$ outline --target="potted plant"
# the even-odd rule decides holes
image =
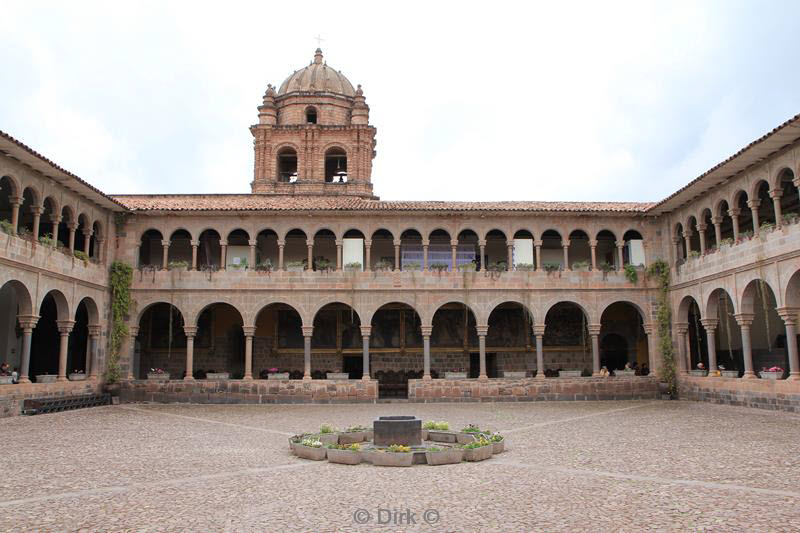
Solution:
[[[329,424],[322,424],[320,427],[319,433],[316,437],[324,444],[338,444],[339,437],[337,428]]]
[[[289,372],[279,372],[278,368],[273,367],[273,368],[268,369],[268,380],[282,380],[289,379]]]
[[[699,362],[696,367],[697,368],[690,371],[690,375],[698,377],[704,377],[708,375],[708,370],[707,370],[702,362]]]
[[[476,267],[475,263],[469,262],[471,263],[466,263],[459,265],[458,266],[458,270],[462,272],[475,272],[476,268]]]
[[[456,437],[458,444],[467,444],[472,442],[476,440],[476,438],[482,434],[482,432],[477,425],[471,424],[463,428],[460,432],[456,434]]]
[[[502,371],[502,377],[508,379],[522,379],[526,377],[527,372],[525,371]]]
[[[174,261],[169,261],[168,266],[168,270],[172,271],[173,270],[182,272],[187,270],[189,265],[188,261],[178,260],[172,260]]]
[[[153,381],[168,381],[170,376],[171,375],[160,368],[151,368],[147,375],[147,379]]]
[[[467,375],[466,370],[462,368],[456,371],[445,371],[445,379],[467,379]]]
[[[764,367],[759,373],[759,376],[763,379],[778,380],[783,377],[784,369],[778,366],[774,366],[769,368]]]
[[[305,263],[302,261],[290,261],[285,264],[286,270],[290,272],[303,272],[305,269]]]
[[[351,262],[346,264],[345,265],[345,271],[353,272],[362,270],[362,263],[360,262]]]
[[[314,260],[314,269],[318,271],[330,271],[331,264],[329,260],[324,258],[319,258]]]
[[[12,230],[14,230],[13,226],[9,220],[5,219],[1,220],[0,221],[0,230],[1,230],[8,235],[12,235],[14,231]]]
[[[371,454],[371,461],[373,465],[379,466],[408,467],[412,466],[413,462],[413,454],[410,447],[396,444],[392,444],[385,448],[375,448]]]
[[[374,269],[374,270],[381,271],[389,271],[393,270],[393,263],[387,260],[381,259],[375,264]]]
[[[515,270],[520,271],[524,271],[528,272],[536,270],[535,269],[535,265],[531,263],[517,263],[514,267]]]
[[[720,242],[720,247],[723,246],[733,246],[735,241],[731,238],[723,238]]]
[[[432,465],[456,464],[461,462],[463,460],[464,450],[456,447],[448,447],[448,448],[432,446],[426,449],[425,455],[427,464]]]
[[[419,262],[409,262],[404,264],[403,263],[401,270],[406,271],[419,271],[421,267]]]
[[[588,261],[582,260],[581,261],[577,261],[572,264],[572,269],[573,271],[584,272],[588,272],[589,270],[590,264]]]
[[[368,428],[361,425],[353,425],[346,428],[343,432],[339,433],[339,437],[338,439],[339,443],[344,445],[363,442],[363,441],[367,440]]]
[[[266,273],[270,273],[272,270],[272,264],[270,259],[267,259],[264,261],[256,264],[254,268],[255,272]]]
[[[89,257],[87,253],[79,250],[75,250],[73,253],[73,257],[83,262],[85,266],[87,266],[89,261]]]
[[[312,437],[306,437],[298,444],[296,444],[294,450],[296,455],[301,458],[320,461],[325,459],[328,451],[323,447],[323,443],[319,440]]]
[[[561,270],[561,265],[558,263],[547,262],[542,264],[543,268],[548,275],[554,272]]]
[[[36,382],[39,383],[55,383],[57,378],[57,376],[55,375],[51,375],[47,373],[40,375],[36,375]]]
[[[440,273],[444,271],[448,271],[449,267],[448,263],[443,263],[438,262],[434,263],[429,264],[429,270],[432,271],[436,271]]]
[[[349,379],[349,373],[339,372],[330,372],[326,373],[326,379],[331,380],[345,380]]]
[[[582,370],[559,370],[558,373],[559,377],[581,377],[582,374]]]
[[[731,370],[726,369],[723,365],[719,365],[718,367],[720,374],[721,377],[730,378],[738,378],[739,376],[739,371],[735,369]]]
[[[487,440],[492,443],[492,454],[498,454],[504,452],[504,438],[499,432],[495,432],[490,435],[487,435]]]
[[[472,462],[481,461],[488,459],[493,455],[493,444],[482,436],[482,437],[470,443],[461,446],[464,453],[464,460]]]
[[[441,422],[426,422],[423,426],[427,428],[427,440],[446,443],[456,443],[457,439],[455,432],[449,431],[449,423],[443,421]]]
[[[206,375],[206,379],[209,380],[226,380],[230,379],[230,373],[228,372],[208,372]]]
[[[86,380],[86,375],[84,371],[82,370],[74,370],[73,372],[69,373],[68,378],[71,381],[81,381]]]
[[[362,460],[361,445],[357,443],[345,444],[329,444],[326,446],[327,450],[327,458],[329,462],[340,464],[355,465],[361,463]]]
[[[638,272],[636,267],[632,264],[624,265],[623,269],[625,277],[630,283],[635,284],[638,282]]]

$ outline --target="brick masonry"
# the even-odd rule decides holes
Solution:
[[[728,378],[717,377],[713,378],[704,377],[680,376],[679,398],[688,400],[705,401],[713,403],[773,410],[781,410],[793,412],[800,412],[800,382],[796,381],[779,380]]]
[[[24,400],[38,398],[53,398],[77,395],[92,394],[100,392],[100,385],[97,381],[85,380],[87,381],[61,382],[49,384],[38,384],[34,383],[10,385],[0,385],[0,418],[20,415]]]

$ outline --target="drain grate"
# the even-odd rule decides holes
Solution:
[[[31,415],[58,412],[77,409],[108,405],[111,403],[111,394],[92,394],[90,395],[85,395],[51,398],[25,399],[23,405],[23,414]]]

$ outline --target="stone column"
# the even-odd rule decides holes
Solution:
[[[737,208],[733,209],[729,209],[728,213],[732,220],[733,232],[733,236],[734,240],[738,240],[739,236],[739,224],[738,215],[740,214],[740,210]]]
[[[142,266],[140,261],[141,257],[140,255],[141,243],[139,242],[135,244],[134,245],[134,268]]]
[[[279,255],[278,262],[278,270],[285,271],[284,258],[284,253],[285,241],[278,240]]]
[[[542,261],[541,248],[543,244],[543,240],[535,240],[534,243],[535,247],[536,259],[536,270],[538,271],[542,269]]]
[[[599,341],[599,336],[601,325],[589,325],[588,330],[591,337],[593,365],[593,376],[599,376],[600,372],[600,364]]]
[[[105,258],[105,240],[102,238],[96,238],[96,258],[100,261],[105,264],[106,263]]]
[[[307,239],[307,270],[313,270],[313,253],[314,243],[313,239]]]
[[[135,345],[138,334],[139,328],[138,326],[128,326],[128,335],[126,340],[128,344],[126,347],[128,352],[128,367],[127,380],[134,380],[134,364],[138,362],[135,359]]]
[[[87,255],[88,256],[89,254],[91,241],[90,240],[93,233],[94,232],[90,229],[86,230],[86,229],[83,230],[84,244],[84,250],[83,250]]]
[[[32,336],[32,332],[38,321],[39,317],[34,315],[29,315],[25,316],[18,316],[18,320],[21,328],[23,331],[23,341],[21,359],[19,383],[30,383],[29,375],[30,357]]]
[[[38,239],[40,227],[41,215],[43,208],[39,206],[31,207],[33,217],[33,221],[32,236],[34,242],[38,242]]]
[[[616,271],[621,271],[624,266],[624,257],[623,250],[625,242],[623,241],[617,241],[615,242],[617,249],[617,256],[618,258]]]
[[[739,325],[741,331],[743,355],[744,367],[744,372],[743,379],[754,379],[757,377],[753,371],[752,350],[750,332],[750,327],[754,318],[754,314],[744,313],[735,314],[734,317]]]
[[[221,239],[220,244],[220,270],[226,270],[227,264],[227,241],[222,241]]]
[[[256,252],[257,240],[248,240],[249,248],[249,261],[248,268],[254,270],[256,266]]]
[[[715,237],[716,247],[719,249],[721,245],[721,224],[723,219],[719,216],[714,216],[711,220],[715,230]]]
[[[709,365],[708,366],[708,377],[715,377],[717,370],[716,345],[715,333],[719,320],[715,318],[712,319],[701,319],[701,323],[705,328],[707,339],[707,345]]]
[[[687,351],[687,340],[689,323],[683,322],[681,323],[674,323],[675,332],[678,338],[677,340],[678,356],[678,370],[685,374],[688,374],[691,366],[689,354]]]
[[[427,272],[428,268],[428,251],[429,241],[425,240],[423,240],[423,261],[422,270]]]
[[[513,244],[507,244],[507,271],[512,271],[513,269]]]
[[[396,240],[393,242],[394,246],[394,271],[400,271],[400,263],[401,241]]]
[[[336,243],[337,252],[336,261],[336,270],[341,271],[343,267],[342,263],[343,253],[343,240],[337,240]]]
[[[787,379],[794,381],[800,380],[800,361],[798,357],[797,330],[798,312],[797,308],[784,307],[776,309],[778,313],[785,323],[786,334],[787,350],[789,362],[789,375]]]
[[[655,376],[659,376],[658,367],[656,359],[656,337],[658,334],[658,325],[653,323],[643,325],[644,330],[647,337],[648,357],[648,364],[650,371],[650,375]]]
[[[170,244],[170,241],[166,240],[162,240],[162,261],[161,270],[167,270],[168,266],[168,256]]]
[[[455,240],[451,239],[451,271],[456,271],[457,269],[456,265],[457,253],[457,247],[458,243],[457,239]]]
[[[68,248],[71,253],[73,253],[75,249],[75,237],[77,228],[77,224],[73,222],[69,222],[67,226],[69,234],[68,241]]]
[[[22,198],[18,197],[10,197],[9,201],[11,208],[11,215],[12,233],[16,235],[19,221],[19,209],[22,204]]]
[[[683,233],[684,243],[687,254],[686,258],[688,259],[689,255],[692,250],[691,249],[691,242],[690,240],[693,233],[692,231],[687,229]]]
[[[192,253],[192,258],[191,263],[190,270],[197,270],[197,257],[198,251],[199,241],[191,241]]]
[[[593,271],[597,270],[596,251],[597,244],[597,240],[590,240],[591,262],[591,267],[592,271]]]
[[[704,224],[698,224],[697,228],[699,236],[700,246],[700,254],[705,256],[706,250],[706,238],[705,231],[708,227]]]
[[[681,258],[681,241],[682,243],[681,237],[676,236],[672,238],[672,242],[674,247],[675,259],[676,266],[678,262]]]
[[[244,326],[243,331],[245,338],[245,366],[243,380],[249,381],[253,379],[252,372],[252,360],[253,338],[256,330],[256,326]]]
[[[362,380],[370,380],[370,364],[369,345],[371,330],[371,326],[361,326],[362,342],[363,369],[362,376]]]
[[[485,258],[485,254],[486,240],[479,240],[479,247],[480,259],[479,263],[480,267],[477,271],[485,271],[487,270],[484,258]]]
[[[568,240],[562,241],[563,253],[564,270],[567,271],[571,270],[569,263],[569,249],[570,241]]]
[[[545,325],[533,325],[536,347],[536,352],[537,370],[536,379],[545,379],[545,371],[543,357],[543,336],[545,332]]]
[[[486,368],[486,336],[488,332],[488,325],[476,326],[479,342],[479,379],[484,380],[488,379]]]
[[[780,200],[783,194],[783,190],[780,188],[769,190],[769,194],[773,201],[774,212],[775,216],[776,223],[776,227],[779,228],[782,226],[782,212],[780,202]]]
[[[748,206],[751,210],[752,219],[753,223],[753,231],[754,235],[758,233],[760,227],[759,218],[759,212],[760,202],[759,198],[754,200],[748,200],[747,203]]]
[[[71,320],[60,320],[56,322],[60,336],[58,372],[57,381],[67,381],[67,356],[69,335],[73,328],[75,322]]]
[[[371,271],[371,240],[364,240],[365,254],[365,258],[364,271]]]
[[[91,342],[90,347],[90,366],[87,370],[88,377],[91,379],[98,379],[99,363],[99,349],[101,334],[101,325],[89,325],[88,327],[89,337]]]
[[[195,379],[193,376],[193,360],[194,338],[197,331],[197,327],[191,326],[184,326],[184,330],[186,337],[186,368],[184,380],[191,381]]]
[[[303,380],[311,380],[311,343],[313,331],[313,326],[303,326],[302,328],[304,339],[304,373]]]
[[[423,379],[430,380],[431,378],[430,365],[431,367],[430,348],[430,338],[432,330],[432,326],[421,326],[421,331],[423,338],[424,366]]]

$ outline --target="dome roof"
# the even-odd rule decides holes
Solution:
[[[324,62],[321,49],[317,48],[313,62],[304,68],[294,72],[281,85],[278,91],[278,96],[297,91],[308,92],[328,92],[351,97],[355,97],[355,91],[349,80],[340,72],[330,67]]]

